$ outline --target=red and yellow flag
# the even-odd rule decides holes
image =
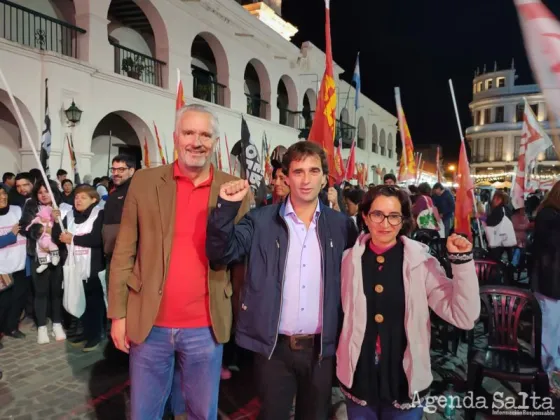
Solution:
[[[159,152],[162,164],[165,165],[166,163],[165,155],[160,139],[158,130],[154,120],[154,122],[153,123],[156,137],[157,145]]]
[[[414,156],[414,149],[409,128],[405,116],[400,97],[400,90],[397,86],[395,89],[395,95],[397,106],[399,128],[402,144],[402,150],[398,178],[401,183],[408,180],[415,180],[417,175],[416,164]]]
[[[470,174],[469,164],[464,141],[462,141],[460,151],[457,175],[457,183],[459,184],[456,190],[455,215],[455,225],[454,232],[460,234],[465,234],[472,242],[471,218],[474,206],[473,191],[473,183]]]
[[[330,27],[330,0],[325,0],[325,7],[326,57],[326,67],[317,99],[316,111],[308,139],[322,147],[326,153],[329,170],[329,184],[332,185],[334,180],[338,177],[342,176],[342,173],[336,173],[334,143],[336,127],[336,88],[333,69],[333,63]]]
[[[346,174],[344,168],[344,164],[342,156],[342,149],[341,142],[340,141],[337,148],[336,148],[334,164],[335,162],[335,171],[334,175],[336,184],[340,184],[345,181]]]
[[[177,86],[176,103],[176,107],[175,111],[177,111],[182,108],[185,104],[184,93],[183,85],[181,79],[180,71],[181,70],[177,69],[177,78],[178,82]],[[174,148],[174,160],[176,160],[178,156],[177,152]],[[175,126],[173,132],[174,134],[174,138],[175,136]]]
[[[148,149],[148,146],[147,139],[145,136],[144,141],[144,164],[145,168],[150,168],[149,147]]]

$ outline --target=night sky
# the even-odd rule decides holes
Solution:
[[[499,69],[510,68],[513,57],[518,76],[517,84],[534,83],[523,45],[522,36],[513,0],[331,0],[331,30],[334,60],[347,72],[342,76],[345,81],[351,81],[357,53],[360,51],[362,93],[396,116],[394,86],[400,86],[403,105],[414,144],[441,144],[447,161],[457,161],[460,140],[447,80],[453,79],[463,130],[472,124],[468,105],[472,98],[472,81],[475,69],[486,65],[488,70],[493,70],[495,60]],[[299,31],[292,40],[298,46],[307,39],[324,51],[324,0],[283,0],[283,18],[298,27]],[[543,1],[556,15],[560,17],[560,1],[556,0]]]

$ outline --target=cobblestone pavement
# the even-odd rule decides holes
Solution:
[[[4,348],[0,353],[0,366],[5,375],[0,382],[0,420],[66,420],[79,419],[122,420],[129,418],[128,379],[127,356],[106,345],[90,354],[71,347],[65,342],[53,342],[42,346],[36,345],[36,331],[28,324],[21,328],[27,335],[27,339],[17,340],[8,337],[3,340]],[[240,372],[234,372],[232,379],[222,382],[220,397],[220,418],[227,420],[255,419],[256,408],[255,393],[252,384],[250,368],[242,368]],[[447,383],[453,382],[458,393],[463,392],[466,369],[464,365],[466,346],[461,344],[458,358],[447,353],[433,352],[432,359],[434,374],[433,393],[440,394],[445,388]],[[519,391],[518,387],[509,385],[505,386],[497,381],[485,380],[483,386],[488,393],[500,391],[510,396]],[[341,394],[333,389],[333,418],[342,420],[347,418]],[[426,419],[442,419],[441,414],[425,414]],[[560,411],[557,407],[557,415],[549,418],[560,418]],[[478,418],[497,418],[478,414]],[[456,419],[462,419],[462,413],[458,411]]]

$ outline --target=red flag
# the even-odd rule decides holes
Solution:
[[[355,153],[355,142],[353,142],[351,148],[347,162],[347,164],[345,174],[346,179],[349,180],[354,179],[356,170]]]
[[[401,101],[400,90],[397,86],[395,89],[395,95],[397,108],[399,128],[402,145],[402,150],[400,162],[398,178],[400,182],[416,179],[417,172],[414,154],[414,149],[408,125],[405,116]]]
[[[334,142],[336,126],[336,87],[334,78],[330,26],[330,0],[325,0],[325,9],[326,57],[326,67],[317,99],[317,103],[313,121],[308,138],[322,147],[326,153],[329,170],[329,184],[332,185],[335,178],[341,175],[336,173],[335,162]]]
[[[466,235],[472,242],[471,219],[474,205],[473,196],[473,183],[470,174],[469,164],[464,141],[462,141],[460,151],[457,175],[457,180],[458,186],[456,191],[455,214],[455,232]]]
[[[149,154],[149,150],[146,137],[144,139],[144,165],[146,168],[150,168],[150,161]]]
[[[346,178],[346,173],[344,169],[343,168],[344,165],[342,155],[342,149],[341,142],[339,142],[338,146],[335,153],[335,183],[337,184],[341,184]]]
[[[183,86],[179,69],[177,69],[177,78],[178,82],[177,86],[176,103],[176,107],[175,111],[177,111],[183,107],[185,105],[184,92]],[[176,160],[178,156],[177,152],[174,148],[174,160]],[[175,138],[175,128],[173,131],[174,135],[174,140]]]
[[[154,120],[154,123],[153,121],[156,138],[157,144],[157,145],[162,163],[164,166],[166,163],[165,155],[164,153],[160,139],[157,127]]]

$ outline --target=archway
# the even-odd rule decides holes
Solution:
[[[380,153],[382,156],[386,156],[386,136],[384,128],[383,130],[382,128],[380,134],[379,139]]]
[[[91,151],[94,155],[91,164],[91,174],[94,178],[109,174],[109,168],[111,163],[111,159],[118,154],[127,153],[136,160],[137,165],[137,169],[145,167],[144,144],[144,138],[148,144],[150,163],[153,167],[155,160],[159,161],[159,156],[156,156],[154,144],[155,140],[147,124],[138,116],[130,112],[121,110],[112,112],[106,115],[100,120],[95,129],[92,136]]]
[[[374,153],[378,153],[378,133],[377,129],[376,124],[373,124],[372,127],[372,147],[371,151]]]
[[[387,154],[389,158],[393,158],[394,146],[393,141],[393,137],[392,133],[389,133],[388,136],[387,144],[388,154]]]
[[[167,64],[169,60],[169,44],[166,26],[159,12],[153,3],[148,1],[136,2],[132,0],[111,0],[107,13],[109,42],[114,48],[114,60],[115,72],[137,79],[143,82],[165,88],[168,86],[168,77]]]
[[[359,148],[363,150],[365,150],[365,146],[366,130],[365,121],[363,117],[360,117],[358,125],[357,146]]]
[[[251,115],[265,119],[270,119],[271,84],[269,75],[263,63],[256,59],[250,60],[245,69],[244,78],[245,84],[244,88],[247,99],[247,113]]]
[[[296,120],[298,104],[297,91],[294,81],[288,76],[284,74],[279,81],[277,89],[277,106],[279,110],[279,124],[296,128]]]
[[[28,170],[37,166],[34,162],[31,167],[23,168],[20,150],[22,148],[28,148],[28,140],[23,138],[24,134],[17,120],[16,114],[8,95],[5,90],[0,89],[0,168],[2,168],[2,172],[10,172],[17,173],[23,170]],[[40,134],[31,114],[25,105],[16,97],[16,101],[21,112],[24,122],[29,130],[32,139],[39,139]]]
[[[229,78],[229,66],[227,56],[224,47],[214,34],[207,32],[202,32],[195,37],[191,47],[191,53],[192,61],[191,66],[193,78],[193,97],[220,105],[230,107]]]

